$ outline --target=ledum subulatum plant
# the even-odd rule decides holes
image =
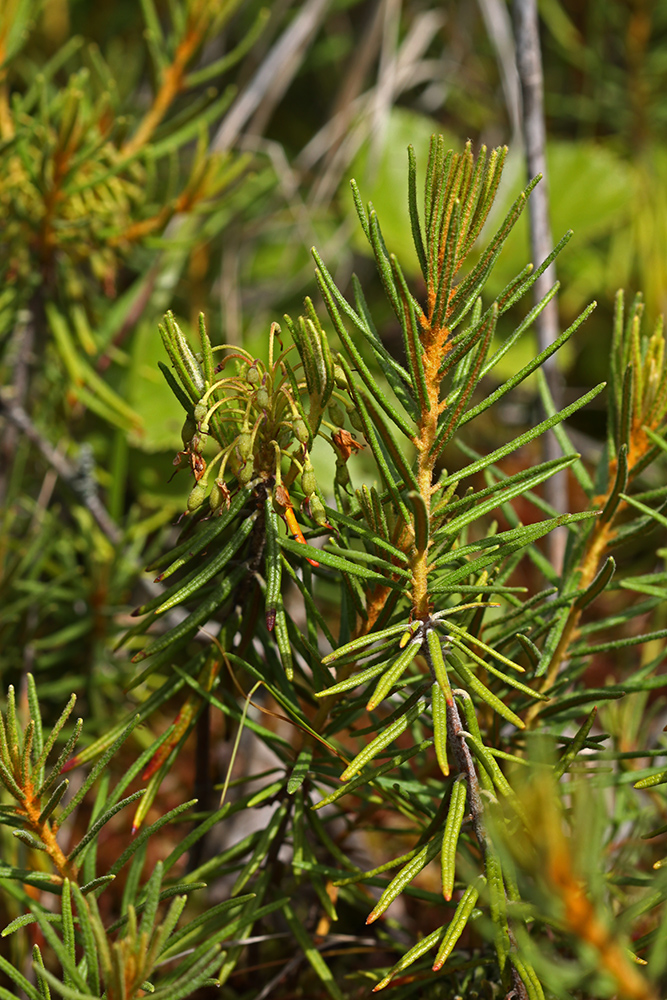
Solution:
[[[409,152],[408,200],[422,283],[413,289],[383,239],[377,216],[353,183],[354,201],[403,340],[400,356],[390,355],[378,334],[359,280],[346,298],[316,252],[316,279],[328,318],[307,299],[304,315],[272,325],[263,358],[209,339],[203,317],[196,346],[170,312],[161,331],[166,353],[162,370],[183,410],[183,447],[174,459],[176,474],[189,479],[177,546],[152,564],[162,592],[139,608],[118,652],[135,663],[134,708],[117,726],[76,754],[73,732],[48,777],[42,771],[55,739],[42,737],[36,689],[31,681],[23,725],[11,695],[3,735],[1,775],[10,805],[2,812],[26,854],[21,866],[1,873],[26,910],[7,930],[17,935],[39,926],[31,974],[3,960],[3,971],[31,998],[135,997],[154,978],[155,996],[181,997],[214,980],[223,997],[289,995],[360,997],[387,988],[396,997],[659,997],[664,990],[667,938],[661,840],[665,821],[659,691],[664,648],[664,474],[667,385],[662,324],[645,334],[640,298],[627,309],[618,295],[607,390],[607,439],[593,464],[579,456],[563,424],[605,389],[601,384],[556,413],[540,367],[585,321],[589,308],[546,350],[505,381],[493,378],[499,361],[524,337],[555,288],[512,329],[505,325],[549,261],[525,269],[492,301],[484,294],[487,278],[530,194],[530,184],[493,232],[488,223],[507,151],[451,153],[433,138],[420,208],[415,157]],[[193,730],[202,743],[209,719],[222,718],[233,758],[214,791],[165,813],[160,805],[166,778]],[[541,395],[543,418],[485,455],[476,450],[475,422],[531,376]],[[176,703],[174,723],[144,748],[112,791],[103,769],[122,744]],[[133,806],[122,851],[109,871],[96,865],[97,837],[121,805]],[[146,881],[142,850],[174,818],[184,825],[179,844]],[[541,484],[565,469],[577,500],[575,513],[554,512],[541,496]],[[97,792],[87,829],[66,855],[58,831],[87,793]],[[110,929],[103,921],[105,892],[120,870],[127,870],[122,915]],[[563,568],[551,566],[540,543],[555,527],[568,532]],[[554,461],[534,460],[541,437],[555,432],[564,454]],[[74,798],[68,798],[62,770],[88,774]],[[602,659],[618,682],[596,686],[594,668]],[[315,455],[320,437],[332,448],[329,466]],[[224,901],[206,906],[206,884]],[[160,895],[180,900],[161,910]],[[195,918],[176,923],[184,906]]]

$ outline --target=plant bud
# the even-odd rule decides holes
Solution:
[[[187,502],[187,510],[190,512],[197,510],[203,503],[206,497],[206,486],[199,482],[192,490],[189,495]]]
[[[328,413],[333,423],[340,427],[344,426],[345,418],[344,410],[337,401],[332,401],[328,407]]]
[[[261,376],[255,363],[248,368],[246,375],[246,379],[251,385],[256,386],[260,384]]]
[[[252,453],[252,435],[250,432],[244,431],[237,437],[237,446],[240,457],[245,462],[249,459]]]
[[[187,446],[197,431],[197,427],[195,421],[192,416],[188,415],[184,423],[181,431],[181,435],[184,446]]]
[[[298,440],[302,444],[307,444],[309,440],[309,431],[305,422],[301,419],[294,420],[293,427],[294,433]]]
[[[348,389],[348,384],[347,379],[344,371],[340,365],[334,364],[333,371],[334,375],[334,379],[337,387],[341,389]]]
[[[195,433],[191,439],[190,446],[191,451],[201,453],[206,445],[208,434]]]
[[[301,477],[301,483],[304,494],[308,497],[315,492],[317,484],[314,470],[309,457],[307,457]]]
[[[201,423],[205,418],[208,411],[206,403],[199,401],[194,408],[194,418],[197,423]]]
[[[252,457],[250,457],[239,471],[237,475],[240,486],[246,486],[253,477],[254,467],[254,461]]]

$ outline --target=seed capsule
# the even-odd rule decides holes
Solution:
[[[192,488],[187,501],[187,509],[189,512],[193,512],[199,508],[203,503],[206,497],[206,485],[199,483]]]
[[[220,486],[220,481],[216,479],[214,482],[209,495],[209,506],[212,511],[217,509],[220,505],[222,501],[222,494]]]
[[[265,409],[268,407],[270,399],[269,394],[266,388],[260,385],[255,394],[255,400],[256,404],[259,409]]]
[[[333,423],[340,427],[344,426],[345,418],[344,410],[337,401],[332,401],[328,407],[328,413]]]
[[[348,486],[350,482],[350,478],[348,469],[346,463],[337,462],[336,464],[335,481],[338,485],[344,488]]]
[[[237,443],[238,452],[244,462],[248,460],[252,453],[252,434],[249,432],[243,432],[238,436]]]
[[[250,384],[254,386],[259,385],[261,378],[261,376],[255,363],[248,368],[246,375],[246,379]]]
[[[253,477],[254,465],[253,457],[250,457],[239,471],[237,477],[240,485],[245,486],[248,484]]]
[[[223,506],[228,509],[230,505],[230,495],[229,490],[223,479],[216,478],[209,494],[209,507],[213,514],[221,515]]]
[[[319,525],[325,527],[330,528],[326,518],[326,514],[324,506],[316,493],[314,493],[307,497],[308,506],[311,518]]]
[[[334,379],[336,384],[338,388],[343,389],[347,389],[348,387],[347,379],[344,371],[340,365],[334,364]]]
[[[358,412],[355,407],[350,407],[347,411],[347,415],[349,419],[351,426],[356,430],[363,433],[363,425],[360,416]]]
[[[194,411],[194,418],[197,423],[201,423],[205,418],[208,411],[206,404],[202,402],[196,404]]]
[[[186,447],[192,439],[196,432],[197,428],[195,421],[192,416],[188,415],[184,423],[181,431],[181,435],[184,446]]]
[[[302,444],[307,444],[309,439],[309,431],[305,422],[301,419],[294,420],[293,427],[294,433],[298,440]]]
[[[301,483],[304,494],[308,497],[315,492],[317,484],[314,470],[309,457],[307,457],[301,477]]]

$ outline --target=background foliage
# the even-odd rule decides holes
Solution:
[[[206,635],[149,674],[116,649],[136,607],[161,600],[143,570],[174,545],[193,477],[172,465],[181,441],[182,412],[157,365],[168,361],[156,327],[170,308],[194,346],[202,310],[212,344],[230,343],[268,364],[268,329],[286,313],[297,318],[310,294],[323,324],[326,312],[313,280],[312,245],[347,298],[356,272],[383,345],[405,365],[403,335],[355,212],[347,180],[354,175],[418,299],[426,293],[406,197],[406,145],[415,146],[420,192],[432,133],[442,133],[451,148],[508,143],[511,151],[485,237],[498,227],[524,183],[508,10],[500,3],[305,2],[301,4],[101,2],[10,0],[0,13],[0,370],[2,376],[0,586],[0,665],[4,691],[14,685],[19,722],[6,706],[7,729],[35,720],[33,763],[73,691],[85,726],[72,781],[85,791],[57,817],[78,869],[12,834],[11,794],[4,801],[3,863],[34,874],[22,883],[2,877],[2,959],[26,976],[25,992],[48,989],[32,970],[33,946],[40,947],[56,993],[134,996],[157,962],[156,928],[173,920],[175,937],[161,958],[192,948],[182,964],[164,966],[154,985],[170,997],[226,969],[228,995],[366,995],[393,963],[444,924],[440,873],[430,864],[371,933],[363,922],[391,878],[380,870],[361,886],[333,886],[344,868],[377,869],[429,842],[435,798],[446,789],[429,748],[413,761],[409,750],[431,736],[418,728],[398,743],[402,771],[378,776],[381,804],[371,788],[339,800],[324,824],[296,786],[295,813],[277,791],[304,734],[244,701],[251,684],[212,667]],[[626,288],[626,320],[636,291],[644,292],[643,332],[649,336],[665,306],[665,268],[664,29],[660,4],[541,3],[553,233],[576,232],[559,261],[561,329],[566,330],[594,297],[599,306],[558,354],[566,406],[609,377],[610,354],[616,365],[611,425],[601,395],[570,417],[568,428],[585,470],[570,476],[570,510],[583,511],[605,496],[625,545],[614,553],[621,576],[587,612],[583,637],[596,651],[568,667],[567,680],[580,679],[549,723],[566,754],[589,748],[588,780],[565,802],[568,836],[559,841],[558,798],[545,786],[516,783],[514,795],[530,818],[531,842],[499,844],[499,862],[518,882],[518,952],[557,996],[650,995],[660,987],[663,930],[660,838],[641,840],[664,825],[664,796],[652,777],[662,752],[661,670],[664,645],[664,465],[622,470],[631,417],[621,378],[632,352],[632,328],[612,346],[615,291]],[[486,902],[463,937],[448,978],[433,981],[425,963],[399,986],[400,995],[494,995],[509,987],[499,974]],[[468,452],[450,448],[442,463],[454,472],[539,421],[539,384],[533,375],[461,435]],[[487,282],[484,306],[501,293],[529,258],[522,216]],[[319,438],[309,451],[322,499],[331,504],[341,459]],[[534,357],[529,337],[507,351],[481,385],[476,402]],[[537,546],[533,558],[518,562],[510,583],[538,594],[552,578]],[[653,986],[613,974],[629,936],[650,965]],[[503,506],[498,531],[542,520],[545,511],[520,498]],[[113,942],[97,973],[81,967],[75,933]],[[53,865],[70,882],[55,938],[45,884]],[[523,475],[542,459],[531,440],[489,476]],[[483,705],[480,730],[495,749],[523,754]],[[524,301],[500,315],[489,349],[494,352],[529,311]],[[369,447],[350,460],[355,485],[380,481]],[[336,632],[338,592],[325,581],[318,590],[324,627]],[[245,728],[222,823],[216,809],[244,715]],[[312,645],[320,618],[301,619],[296,588],[286,592],[287,609]],[[261,708],[283,716],[291,695],[276,682],[270,696],[256,691]],[[515,654],[539,656],[558,601],[541,606],[546,628]],[[523,924],[557,934],[557,944],[537,955]],[[323,751],[321,765],[335,788],[344,766]],[[360,730],[338,746],[350,757],[371,738]],[[598,920],[601,936],[578,951],[575,940]],[[116,813],[116,806],[148,781],[149,793]],[[52,763],[73,731],[71,714],[62,726]],[[96,901],[98,872],[119,874]],[[588,905],[574,906],[578,878],[588,883]],[[634,433],[648,418],[636,388]],[[457,899],[476,873],[457,869]],[[161,893],[181,899],[171,911],[157,905]],[[583,529],[569,567],[587,552]],[[177,910],[189,897],[190,935]],[[601,726],[590,717],[594,699],[603,701]],[[168,610],[170,629],[184,620],[177,606]],[[620,494],[632,489],[638,521]],[[130,840],[131,824],[153,836]],[[472,540],[491,530],[490,514]],[[284,676],[275,652],[271,676]],[[196,796],[197,812],[180,812]],[[474,268],[483,240],[467,261]],[[9,755],[4,768],[24,767]],[[98,837],[85,837],[102,818]]]

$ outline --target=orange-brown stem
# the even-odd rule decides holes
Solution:
[[[177,47],[173,62],[164,71],[161,83],[152,105],[142,120],[134,134],[125,145],[122,151],[125,156],[131,156],[144,146],[150,139],[153,133],[163,119],[172,103],[184,86],[184,79],[187,66],[203,40],[202,25],[191,26]]]
[[[42,808],[40,801],[35,799],[31,788],[26,788],[27,796],[22,805],[22,809],[32,831],[46,846],[47,852],[57,871],[61,877],[76,880],[77,865],[67,859],[56,839],[55,832],[48,820],[39,822]]]
[[[621,502],[614,515],[609,521],[598,521],[594,526],[579,564],[573,575],[577,581],[579,589],[585,589],[591,584],[599,569],[607,546],[613,538],[616,530],[615,523],[619,515],[627,509],[627,504]],[[553,685],[566,658],[571,644],[577,637],[582,610],[573,604],[570,610],[567,621],[540,688],[542,692],[547,690]],[[608,480],[610,484],[606,494],[601,498],[596,498],[596,505],[602,510],[613,489],[616,473],[616,463],[612,462],[609,469]],[[528,729],[533,725],[541,710],[543,702],[537,702],[526,712],[525,721]],[[634,465],[639,459],[637,441],[633,439],[630,450]],[[642,431],[642,436],[645,441],[647,437]]]

